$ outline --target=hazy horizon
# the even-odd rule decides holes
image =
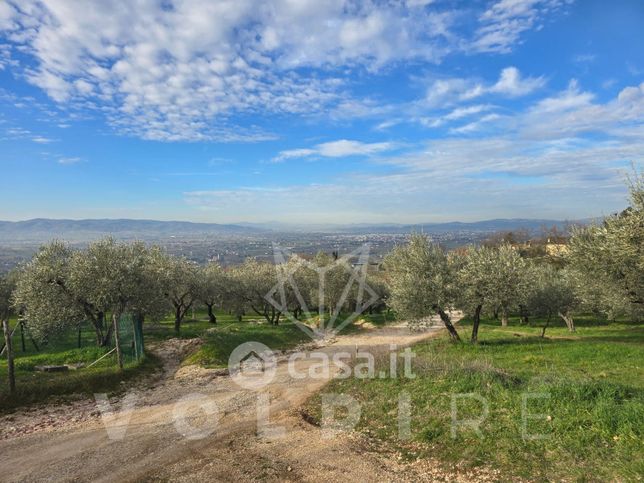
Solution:
[[[467,220],[450,219],[445,221],[424,221],[413,223],[406,223],[393,221],[371,222],[359,222],[361,221],[343,223],[305,222],[294,222],[271,220],[252,222],[241,220],[243,221],[221,223],[214,221],[197,221],[177,219],[149,218],[62,218],[34,217],[36,218],[18,219],[0,219],[0,222],[18,223],[22,223],[40,220],[47,221],[69,221],[73,222],[94,221],[122,221],[145,222],[182,223],[223,225],[233,225],[242,226],[246,225],[257,226],[265,226],[273,224],[287,226],[358,226],[365,225],[370,226],[381,225],[385,226],[418,225],[447,224],[454,223],[473,224],[494,221],[529,221],[538,222],[542,221],[553,222],[570,222],[583,221],[601,218],[602,217],[593,217],[573,219],[531,218],[494,218]]]

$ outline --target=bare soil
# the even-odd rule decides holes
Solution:
[[[170,339],[152,349],[163,361],[163,371],[126,391],[136,396],[136,404],[126,425],[123,419],[107,420],[112,428],[124,427],[126,431],[121,440],[110,439],[95,400],[81,399],[66,404],[50,403],[0,417],[0,481],[299,481],[324,482],[345,479],[356,481],[489,481],[500,479],[494,471],[442,471],[435,460],[404,461],[400,455],[359,432],[344,432],[331,439],[324,439],[320,428],[305,421],[299,408],[312,394],[323,388],[329,378],[293,378],[288,371],[287,354],[279,355],[274,380],[261,390],[270,396],[270,424],[284,428],[284,434],[277,439],[269,439],[257,433],[257,392],[241,388],[222,370],[205,369],[195,366],[180,367],[181,360],[198,346],[199,340]],[[337,352],[362,350],[377,351],[395,344],[399,347],[407,346],[440,333],[440,329],[412,332],[403,324],[338,337],[316,349],[331,355]],[[177,428],[173,416],[177,402],[190,395],[214,402],[218,410],[218,423],[203,427],[213,429],[213,433],[199,439],[187,439]],[[197,427],[212,421],[203,411],[193,407],[185,415],[186,421]],[[294,363],[299,374],[306,374],[313,361],[301,358]],[[117,413],[127,397],[122,395],[110,400]]]

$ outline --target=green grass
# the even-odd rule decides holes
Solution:
[[[48,373],[35,370],[37,365],[56,365],[80,363],[91,364],[111,349],[96,346],[94,329],[88,325],[81,329],[80,349],[78,345],[78,330],[70,330],[51,338],[45,343],[40,343],[38,352],[26,334],[25,339],[25,352],[22,348],[20,328],[14,333],[13,343],[16,373],[16,394],[10,396],[8,392],[6,359],[0,359],[0,411],[43,401],[52,396],[61,397],[77,395],[90,395],[96,392],[111,392],[125,387],[120,383],[139,375],[144,375],[159,365],[159,361],[149,356],[141,365],[126,359],[125,370],[121,373],[117,370],[115,353],[110,355],[92,367],[56,373]],[[179,337],[184,338],[202,337],[205,343],[183,363],[190,364],[199,364],[209,367],[224,367],[232,350],[243,342],[254,341],[262,342],[274,350],[285,350],[308,340],[307,335],[291,323],[284,322],[277,326],[252,323],[263,319],[253,315],[244,316],[241,323],[233,315],[217,313],[218,324],[209,324],[206,311],[195,311],[193,320],[191,312],[183,322]],[[146,344],[158,342],[175,337],[173,317],[169,316],[158,322],[145,322],[144,335]],[[12,327],[18,322],[13,318],[10,322]]]
[[[160,363],[153,357],[148,357],[139,363],[133,362],[126,362],[123,372],[119,371],[112,356],[108,356],[93,367],[54,373],[40,372],[33,370],[36,365],[49,364],[53,365],[79,362],[90,363],[97,359],[106,350],[95,349],[73,349],[58,353],[49,353],[32,356],[18,357],[15,362],[16,370],[16,391],[15,395],[9,395],[7,385],[7,368],[6,361],[0,362],[0,380],[3,384],[0,390],[0,411],[9,410],[26,405],[41,402],[52,397],[68,397],[72,395],[82,395],[89,396],[95,393],[104,392],[112,393],[123,389],[121,383],[153,371]]]
[[[110,355],[92,367],[58,373],[47,373],[34,370],[37,365],[56,365],[80,363],[91,364],[111,349],[96,346],[94,330],[89,326],[83,326],[80,334],[81,348],[78,347],[78,330],[70,330],[51,338],[47,343],[41,343],[38,352],[26,335],[25,340],[25,351],[22,350],[20,328],[13,336],[17,393],[11,397],[8,393],[6,359],[0,359],[0,411],[42,401],[51,396],[66,396],[79,394],[90,395],[96,392],[109,392],[123,388],[121,382],[147,373],[160,363],[153,358],[148,358],[140,365],[126,359],[125,369],[122,374],[117,370],[115,353]],[[241,323],[231,314],[217,313],[218,324],[209,324],[206,311],[195,311],[193,319],[191,312],[182,324],[180,338],[202,338],[204,342],[200,349],[186,359],[183,364],[198,364],[208,367],[224,367],[233,349],[243,342],[253,341],[262,342],[274,350],[287,350],[309,340],[307,335],[293,324],[285,321],[278,326],[252,323],[263,320],[259,316],[251,315],[244,316]],[[169,316],[158,322],[145,322],[144,327],[144,336],[146,344],[158,342],[175,337],[173,317]],[[362,317],[374,325],[382,325],[387,321],[383,315],[375,314]],[[359,327],[348,326],[342,333],[363,330]],[[14,326],[18,321],[13,319],[9,322]]]
[[[183,364],[197,364],[207,367],[223,367],[227,365],[230,354],[237,346],[245,342],[252,341],[263,343],[273,350],[287,350],[299,344],[310,340],[304,332],[292,323],[284,323],[277,326],[248,324],[242,323],[219,324],[202,334],[203,344],[198,351],[192,354],[185,360]]]
[[[226,366],[231,353],[239,344],[250,341],[261,342],[273,350],[283,351],[291,349],[299,344],[309,342],[309,336],[291,322],[283,321],[277,326],[271,326],[267,324],[252,324],[244,322],[239,323],[229,315],[218,316],[218,324],[214,325],[207,322],[207,318],[203,321],[190,322],[182,328],[182,337],[187,333],[197,333],[205,341],[199,350],[192,354],[185,360],[183,364],[198,364],[205,367],[216,368]],[[392,316],[387,317],[383,314],[365,314],[357,318],[355,322],[369,322],[373,326],[382,326],[386,323],[392,321]],[[341,334],[355,333],[366,329],[358,324],[350,324],[341,330]],[[261,321],[258,317],[244,317],[248,320]]]
[[[114,392],[124,388],[122,383],[138,376],[143,376],[158,367],[160,363],[156,358],[148,356],[143,362],[137,363],[126,358],[124,371],[120,372],[117,367],[115,353],[111,354],[92,367],[54,373],[48,373],[35,370],[37,365],[58,365],[80,363],[91,364],[112,348],[96,347],[94,328],[85,325],[81,331],[81,348],[78,347],[78,330],[70,330],[51,338],[45,343],[40,343],[38,352],[26,335],[25,340],[25,351],[22,350],[20,328],[14,333],[13,340],[14,357],[16,373],[16,393],[11,397],[8,392],[6,358],[0,359],[0,411],[43,401],[51,397],[72,397],[78,395],[90,395],[97,392]],[[159,323],[146,323],[144,329],[146,343],[175,336],[173,320],[169,318]],[[202,320],[186,322],[182,331],[182,337],[196,337],[212,326]],[[207,319],[205,313],[196,312],[196,320],[200,317]],[[230,323],[232,317],[224,315],[222,319]],[[13,328],[18,320],[13,319],[9,322]]]
[[[200,310],[194,312],[194,318],[192,318],[192,313],[188,312],[182,323],[180,331],[179,338],[187,339],[191,338],[200,337],[204,332],[213,327],[226,326],[233,324],[239,324],[237,317],[226,313],[216,312],[217,324],[209,324],[207,312]],[[158,322],[146,322],[144,325],[144,333],[146,340],[165,340],[169,338],[176,337],[174,330],[174,319],[171,315]],[[264,321],[263,317],[252,314],[242,316],[242,324],[247,322],[258,321]]]
[[[334,380],[324,392],[350,394],[362,404],[362,416],[358,428],[398,448],[409,457],[437,456],[448,466],[488,466],[503,470],[507,481],[517,476],[534,480],[620,481],[641,479],[644,470],[644,324],[609,323],[588,317],[577,319],[577,333],[571,334],[563,327],[548,328],[545,339],[539,338],[541,320],[529,326],[512,325],[502,329],[496,322],[484,321],[480,330],[478,345],[454,344],[443,338],[418,345],[414,348],[417,355],[414,364],[415,379]],[[489,406],[489,415],[481,426],[482,440],[471,430],[460,429],[454,439],[450,432],[452,394],[475,393],[485,398]],[[397,399],[402,390],[410,394],[412,405],[412,441],[404,442],[397,438]],[[532,413],[543,414],[547,419],[529,421],[528,433],[544,433],[547,439],[523,441],[521,430],[523,393],[549,393],[549,399],[532,400],[527,409]],[[464,399],[457,403],[459,418],[476,418],[482,407],[477,401]],[[308,402],[308,411],[319,418],[319,395]],[[459,323],[462,335],[469,332],[470,321]]]

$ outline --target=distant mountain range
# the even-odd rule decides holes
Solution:
[[[40,219],[13,222],[5,221],[0,221],[0,241],[37,241],[58,238],[73,241],[83,241],[109,235],[122,239],[156,239],[174,237],[209,235],[247,235],[265,231],[260,229],[247,226],[224,224],[196,223],[177,221],[165,221],[122,219],[91,219],[79,220],[57,219]]]
[[[576,220],[572,222],[544,219],[497,219],[474,222],[423,223],[419,224],[359,224],[337,225],[301,225],[281,223],[251,223],[225,224],[123,219],[89,219],[81,220],[47,219],[41,218],[14,222],[0,221],[0,241],[11,242],[41,241],[58,238],[70,241],[85,241],[109,235],[122,239],[141,239],[146,240],[203,236],[260,236],[275,233],[313,233],[317,232],[353,234],[400,234],[418,232],[433,234],[452,232],[470,232],[487,233],[512,230],[525,230],[537,234],[544,227],[556,226],[562,228],[571,223],[584,224],[592,220]]]

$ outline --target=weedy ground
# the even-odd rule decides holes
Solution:
[[[332,381],[323,392],[349,394],[361,404],[362,412],[358,430],[402,451],[407,458],[439,457],[446,467],[490,467],[500,470],[509,477],[520,477],[532,480],[633,481],[644,476],[644,323],[611,323],[591,317],[581,317],[577,319],[577,331],[571,334],[563,327],[549,328],[544,339],[539,337],[543,321],[536,320],[530,325],[521,325],[514,319],[509,327],[502,327],[494,320],[482,321],[478,344],[452,343],[445,337],[415,346],[414,379],[345,379]],[[458,394],[476,394],[477,398],[456,396],[456,418],[460,420],[480,418],[484,404],[478,396],[486,401],[489,413],[480,427],[480,435],[470,428],[458,427],[454,438],[451,430],[453,396]],[[411,400],[411,440],[402,441],[398,436],[398,397],[404,391]],[[320,394],[307,402],[307,411],[320,420]],[[459,325],[462,336],[469,332],[471,322],[464,319]],[[522,412],[533,416],[523,426]],[[382,368],[387,371],[389,360],[381,360]]]

